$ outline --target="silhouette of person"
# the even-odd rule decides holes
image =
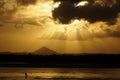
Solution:
[[[26,72],[25,75],[26,80],[28,76]]]

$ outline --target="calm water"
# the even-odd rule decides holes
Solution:
[[[120,68],[110,68],[106,69],[102,68],[91,68],[93,69],[89,68],[16,68],[18,67],[14,68],[9,68],[5,67],[7,68],[0,68],[0,80],[120,80]]]

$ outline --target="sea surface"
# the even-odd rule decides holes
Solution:
[[[6,67],[0,67],[0,80],[120,80],[120,68],[27,68],[11,67],[12,68]]]

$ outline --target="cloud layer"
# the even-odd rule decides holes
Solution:
[[[52,1],[49,2],[48,0],[47,1],[41,0],[32,0],[3,0],[1,1],[0,2],[0,27],[1,27],[7,24],[11,27],[12,26],[13,26],[18,29],[32,26],[32,28],[36,26],[41,28],[43,29],[44,27],[46,31],[43,30],[43,32],[45,32],[46,36],[42,35],[39,39],[46,39],[65,40],[87,40],[95,38],[105,38],[112,37],[117,38],[115,37],[120,37],[120,28],[119,24],[120,20],[116,20],[119,19],[118,15],[120,11],[120,1],[118,0],[54,0],[54,2],[60,2],[62,3],[58,6],[60,7],[55,8],[51,14],[51,10]],[[95,25],[91,26],[89,25],[93,25],[91,23],[100,22],[104,22],[108,24],[116,24],[114,25],[108,25],[103,28],[103,27]],[[81,2],[82,1],[88,1],[88,4],[84,6],[76,6],[77,4]],[[86,20],[90,22],[86,27],[86,24],[85,23],[81,24],[80,19],[86,19],[82,21],[86,21]],[[68,25],[64,25],[69,27],[65,28],[63,28],[63,31],[60,31],[58,27],[64,26],[62,24],[67,24]],[[56,24],[54,20],[59,20],[61,24],[57,24]],[[78,23],[76,23],[71,26],[70,25],[76,20],[78,20]],[[47,30],[48,27],[51,27],[51,30]],[[53,34],[51,35],[53,36],[49,37],[50,32]],[[118,28],[114,29],[114,26],[118,26]],[[72,37],[68,37],[72,35],[75,35]],[[113,27],[113,28],[109,28],[110,26]],[[72,28],[69,30],[70,27],[74,27]],[[100,29],[103,31],[98,31]],[[6,30],[8,27],[7,25]],[[93,27],[93,30],[89,30],[92,29]],[[118,23],[115,22],[119,21],[118,22]],[[85,24],[85,26],[82,25]],[[97,24],[100,25],[102,24]],[[52,13],[52,17],[51,15]]]
[[[38,1],[36,0],[17,0],[17,3],[21,5],[25,5],[23,6],[27,5],[34,4]]]
[[[15,15],[18,11],[20,7],[24,7],[25,8],[30,5],[35,5],[36,2],[37,4],[37,0],[0,0],[0,26],[4,26],[4,24],[11,23],[15,24],[18,23],[18,20],[14,21],[16,20],[12,21],[14,20],[11,20],[15,18]],[[21,21],[24,23],[26,22],[21,20],[19,22],[20,25]],[[28,21],[27,22],[28,24]]]
[[[115,24],[116,22],[117,17],[118,19],[118,15],[120,11],[120,1],[118,0],[54,0],[54,2],[60,1],[61,3],[59,7],[54,9],[53,14],[53,16],[55,20],[59,20],[61,22],[59,23],[67,24],[71,22],[71,20],[76,19],[83,19],[87,20],[91,23],[95,23],[96,22],[101,21],[105,22],[109,24]],[[77,4],[82,1],[88,1],[89,4],[84,6],[75,6],[75,4]]]

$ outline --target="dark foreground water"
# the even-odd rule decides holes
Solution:
[[[120,68],[16,68],[18,67],[14,68],[16,67],[12,68],[5,67],[3,68],[4,67],[0,68],[0,80],[120,80]]]

